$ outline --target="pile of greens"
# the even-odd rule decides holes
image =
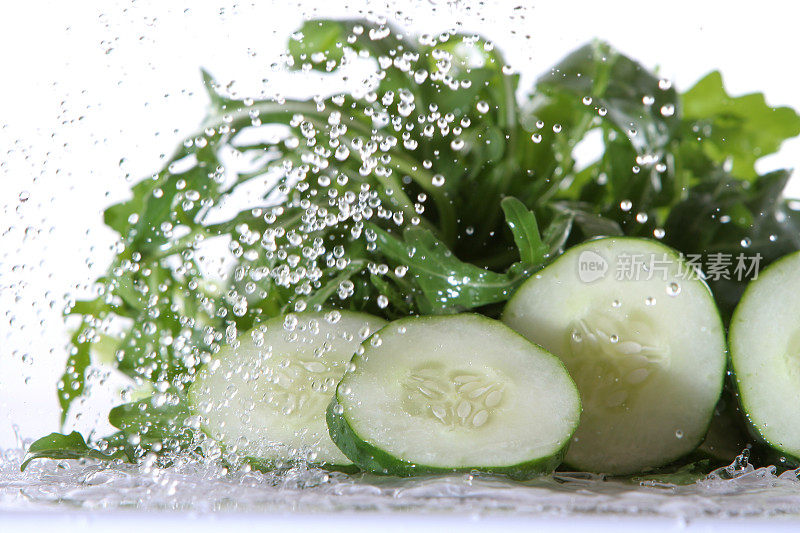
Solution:
[[[433,37],[416,37],[389,26],[360,21],[311,20],[289,42],[291,69],[329,73],[355,62],[372,62],[374,84],[350,92],[306,99],[234,99],[204,73],[211,106],[198,132],[185,140],[157,173],[133,186],[131,198],[106,209],[104,222],[120,235],[120,245],[94,299],[75,302],[67,313],[81,318],[58,392],[63,415],[90,392],[87,382],[91,366],[110,365],[153,397],[113,408],[109,420],[120,432],[88,444],[79,433],[50,435],[34,443],[27,457],[139,459],[151,450],[168,459],[171,452],[203,453],[182,401],[196,371],[224,344],[259,322],[286,312],[335,308],[366,312],[389,319],[416,314],[447,314],[470,310],[495,318],[517,286],[569,246],[600,234],[653,237],[687,254],[762,254],[761,266],[800,247],[800,218],[782,194],[789,170],[758,174],[754,164],[800,131],[800,116],[790,109],[769,107],[761,94],[729,97],[718,72],[710,73],[685,93],[607,44],[595,41],[571,53],[523,94],[516,75],[492,43],[474,35],[446,33]],[[212,278],[202,266],[203,247],[216,239],[225,243],[234,265],[225,281]],[[212,221],[214,210],[255,185],[260,188],[259,203],[224,221]],[[723,316],[729,317],[747,280],[721,279],[710,282]],[[602,155],[586,166],[575,160],[575,147],[589,135],[602,138]],[[283,134],[254,142],[254,131],[277,126]],[[249,163],[247,172],[230,168],[232,159]]]

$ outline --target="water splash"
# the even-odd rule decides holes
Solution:
[[[230,472],[218,466],[186,461],[166,469],[158,468],[146,461],[138,465],[107,465],[89,461],[36,461],[23,474],[18,470],[23,454],[22,449],[9,449],[0,456],[0,510],[51,510],[56,509],[218,512],[231,510],[255,512],[355,512],[453,513],[465,516],[505,515],[567,516],[576,515],[615,515],[664,517],[681,519],[783,516],[800,514],[800,470],[791,470],[778,475],[774,467],[756,468],[742,460],[715,471],[693,484],[683,486],[655,481],[630,482],[604,479],[597,475],[581,473],[561,473],[525,482],[517,482],[495,477],[475,475],[430,476],[408,479],[375,476],[366,474],[350,475],[301,466],[265,474],[244,469]]]

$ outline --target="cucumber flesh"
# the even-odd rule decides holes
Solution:
[[[580,389],[584,413],[564,461],[574,469],[613,474],[630,474],[665,465],[692,451],[703,440],[721,391],[725,373],[725,342],[723,326],[706,283],[687,275],[688,269],[674,250],[654,241],[632,238],[606,238],[589,241],[571,249],[522,285],[507,305],[502,319],[512,328],[561,358]],[[652,256],[654,269],[630,273],[627,266],[636,258],[648,264]]]
[[[300,459],[313,463],[334,466],[344,466],[352,464],[336,447],[330,439],[325,420],[326,408],[349,361],[361,342],[384,324],[383,320],[369,315],[340,311],[325,313],[292,314],[266,321],[240,337],[238,347],[226,346],[199,373],[188,394],[193,411],[201,416],[203,427],[207,434],[241,457],[251,457],[276,463]]]
[[[476,470],[507,474],[522,478],[553,470],[558,465],[564,449],[579,420],[580,402],[577,391],[565,368],[557,358],[529,342],[501,323],[478,315],[465,314],[442,317],[413,317],[392,322],[363,344],[338,387],[328,412],[328,425],[334,441],[360,468],[381,474],[408,475]]]
[[[795,458],[800,457],[800,378],[800,276],[800,253],[793,253],[772,264],[748,285],[732,317],[729,333],[732,366],[741,404],[755,433],[776,449]]]

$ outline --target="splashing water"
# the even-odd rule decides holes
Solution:
[[[800,514],[800,472],[793,469],[777,476],[774,467],[758,468],[740,461],[719,469],[693,484],[683,486],[655,481],[629,482],[604,480],[597,475],[567,472],[526,482],[476,475],[431,476],[409,479],[385,478],[369,475],[350,475],[299,466],[291,469],[265,474],[243,470],[231,472],[210,465],[188,462],[164,469],[148,464],[111,466],[90,461],[41,461],[33,463],[25,473],[20,473],[21,449],[3,451],[0,462],[0,510],[42,510],[63,507],[92,510],[159,510],[190,511],[202,513],[231,510],[257,512],[269,511],[330,512],[377,511],[427,513],[453,513],[470,516],[518,514],[555,516],[581,514],[600,515],[657,516],[683,519],[782,516]]]

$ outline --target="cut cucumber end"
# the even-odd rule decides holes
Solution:
[[[428,473],[443,473],[475,470],[524,478],[552,471],[559,463],[580,416],[580,402],[577,390],[564,367],[557,358],[529,342],[499,322],[477,315],[464,315],[441,317],[415,317],[392,322],[369,339],[356,354],[328,409],[327,419],[331,437],[348,458],[362,468],[375,473],[407,476]]]
[[[325,412],[334,390],[353,354],[364,339],[385,324],[383,320],[369,315],[342,311],[333,312],[293,314],[266,321],[240,337],[238,346],[225,346],[199,373],[188,394],[192,410],[201,416],[204,431],[229,450],[261,469],[296,460],[337,468],[353,464],[330,440],[325,420]]]
[[[503,322],[563,360],[580,390],[584,413],[564,461],[575,469],[614,474],[630,474],[665,465],[692,451],[703,440],[724,382],[726,353],[723,327],[710,291],[702,281],[692,278],[692,273],[675,251],[655,241],[633,238],[601,238],[574,247],[522,285],[505,308]]]
[[[800,458],[800,354],[800,253],[793,253],[772,264],[748,285],[732,317],[729,333],[732,366],[741,404],[756,435],[778,450],[794,458]]]

